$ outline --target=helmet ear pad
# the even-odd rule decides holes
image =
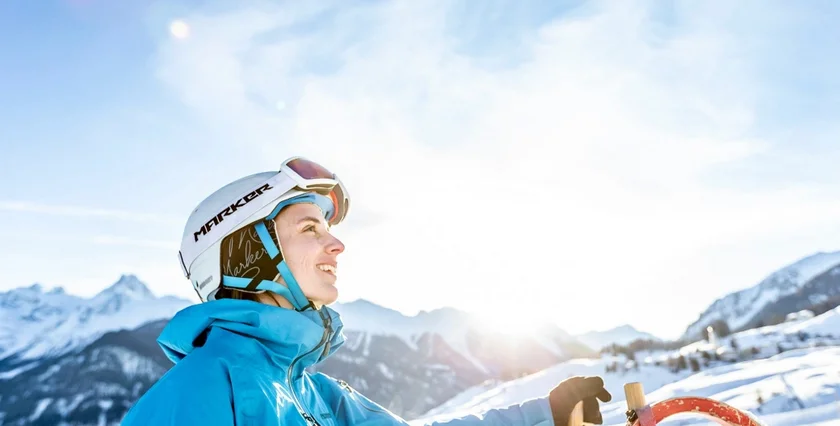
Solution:
[[[265,219],[267,230],[276,247],[280,250],[279,258],[272,259],[261,240],[254,223],[244,227],[225,237],[221,244],[220,262],[222,276],[236,277],[251,280],[255,278],[261,281],[274,281],[279,276],[277,265],[283,258],[282,251],[273,220]]]

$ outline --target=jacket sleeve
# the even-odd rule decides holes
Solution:
[[[491,409],[481,413],[467,415],[442,421],[432,421],[428,422],[418,421],[406,421],[360,393],[342,381],[334,379],[321,373],[316,373],[312,378],[322,396],[327,401],[340,424],[359,424],[368,422],[375,423],[374,418],[388,419],[392,422],[415,426],[425,425],[430,426],[500,426],[504,425],[531,426],[553,426],[553,418],[547,396],[543,398],[529,400],[522,403],[499,409]]]
[[[506,425],[549,426],[553,426],[554,422],[547,396],[542,398],[529,400],[504,408],[492,409],[479,413],[465,415],[461,417],[446,420],[429,422],[424,424],[428,426],[457,426]],[[411,423],[416,425],[419,423],[413,422]]]
[[[156,425],[161,426],[192,425],[219,426],[230,426],[235,424],[230,388],[226,379],[212,374],[192,375],[189,381],[184,380],[184,375],[177,374],[168,376],[166,374],[140,398],[122,419],[120,426]]]

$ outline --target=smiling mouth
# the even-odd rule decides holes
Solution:
[[[317,265],[318,269],[325,272],[335,276],[337,275],[336,268],[335,266],[326,264],[319,264],[321,265]]]

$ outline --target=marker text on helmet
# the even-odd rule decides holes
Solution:
[[[274,188],[267,183],[237,200],[223,210],[218,213],[204,224],[198,231],[194,232],[194,241],[197,242],[200,235],[205,235],[211,230],[214,225],[219,225],[224,219],[224,217],[231,215],[251,201],[252,201],[267,191]]]

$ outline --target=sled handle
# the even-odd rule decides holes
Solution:
[[[628,412],[631,410],[635,412],[637,419],[633,424],[640,426],[656,426],[657,423],[654,417],[651,406],[647,403],[643,385],[639,382],[631,382],[624,385],[625,396]]]
[[[628,410],[638,410],[646,406],[647,404],[643,386],[640,382],[631,382],[624,385],[625,396]]]
[[[571,426],[584,426],[583,405],[583,401],[577,403],[571,412],[568,425]]]

